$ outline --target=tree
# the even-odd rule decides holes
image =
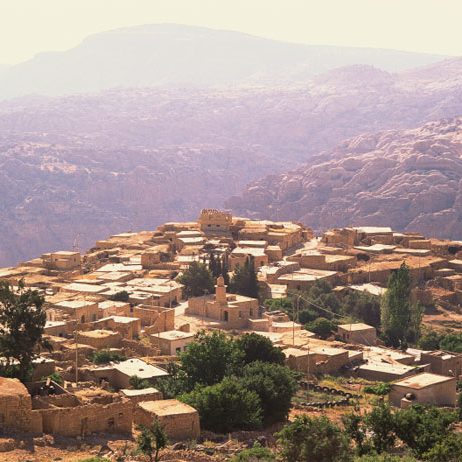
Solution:
[[[22,381],[26,381],[32,367],[32,362],[36,354],[37,349],[41,347],[51,351],[52,347],[43,337],[46,320],[46,314],[43,309],[44,297],[35,290],[26,289],[22,279],[16,289],[6,281],[0,281],[0,355],[5,358],[4,373],[15,375]]]
[[[325,339],[329,337],[335,328],[335,323],[323,317],[319,317],[313,321],[306,324],[305,327],[308,331],[312,332],[318,335],[320,338]]]
[[[420,458],[449,435],[451,425],[457,421],[457,413],[434,407],[418,405],[414,405],[409,408],[397,412],[395,416],[395,430],[398,437],[411,448],[415,456]]]
[[[238,371],[243,363],[243,352],[237,347],[236,343],[223,332],[215,331],[209,333],[202,331],[197,334],[194,342],[188,345],[188,349],[180,354],[181,368],[186,375],[191,390],[196,384],[207,385],[212,385],[218,383],[226,376]]]
[[[214,282],[212,274],[204,263],[196,262],[192,262],[188,269],[179,277],[179,282],[184,285],[184,294],[188,297],[195,297],[204,295],[204,293],[213,293],[214,287]]]
[[[285,426],[277,435],[281,451],[282,460],[286,462],[347,462],[351,461],[352,457],[347,436],[338,426],[334,424],[325,416],[317,417],[304,416],[297,416],[294,421]]]
[[[258,284],[257,275],[254,268],[254,256],[249,256],[246,260],[244,266],[237,265],[230,283],[230,291],[241,295],[250,297],[254,298],[258,298]]]
[[[244,450],[231,459],[231,462],[275,462],[276,460],[275,456],[270,449],[262,447],[257,441],[252,448]]]
[[[261,427],[262,421],[262,412],[260,400],[256,392],[246,389],[240,380],[234,377],[227,377],[219,383],[211,386],[203,387],[197,387],[190,393],[182,395],[178,398],[182,401],[194,407],[199,413],[202,428],[212,431],[226,433],[238,430],[252,430]]]
[[[411,304],[410,297],[411,285],[411,281],[408,267],[403,263],[399,269],[392,272],[388,281],[388,287],[382,299],[381,314],[381,321],[383,333],[386,341],[390,346],[404,348],[408,342],[414,342],[419,338],[422,313],[420,306],[416,304]]]
[[[122,290],[109,297],[109,300],[113,301],[128,302],[129,298],[129,294],[126,290]]]
[[[106,349],[94,351],[90,359],[93,363],[98,364],[105,364],[111,362],[116,362],[125,361],[126,357],[120,353],[112,351]]]
[[[378,454],[380,455],[374,454],[369,455],[365,455],[361,457],[356,458],[354,462],[418,462],[416,459],[410,456],[404,455]]]
[[[368,445],[367,431],[364,425],[363,420],[360,414],[351,412],[342,416],[342,422],[344,426],[346,434],[355,442],[355,449],[358,456],[361,456],[370,452],[371,448],[369,443]]]
[[[442,439],[433,446],[429,451],[424,454],[423,459],[429,462],[460,462],[462,459],[462,435],[454,433],[449,433],[446,437]]]
[[[241,336],[236,342],[238,347],[243,353],[243,360],[245,364],[248,364],[255,361],[260,361],[284,365],[285,360],[285,356],[281,348],[274,346],[270,339],[261,335],[254,333],[249,333]]]
[[[440,342],[442,339],[442,337],[437,331],[429,329],[430,330],[425,330],[423,334],[420,338],[418,344],[419,348],[426,350],[436,350],[440,348]]]
[[[286,367],[281,365],[261,362],[254,362],[244,367],[243,376],[241,380],[242,386],[248,390],[253,391],[259,396],[262,412],[262,416],[264,424],[268,425],[276,422],[280,422],[287,419],[291,406],[292,399],[297,389],[297,384],[292,371]]]
[[[366,292],[362,292],[354,290],[343,298],[342,311],[345,314],[375,327],[380,327],[381,317],[381,312],[380,297]]]
[[[148,456],[150,461],[158,462],[159,460],[160,450],[167,446],[167,436],[164,429],[158,421],[154,419],[152,424],[149,428],[143,425],[139,426],[140,433],[137,438],[137,444],[138,448],[143,454]]]
[[[138,390],[139,390],[152,387],[152,385],[148,380],[144,379],[142,379],[136,375],[134,375],[129,378],[129,384],[133,389]]]
[[[371,438],[374,449],[379,454],[388,450],[393,447],[396,439],[395,430],[395,419],[389,405],[385,405],[382,401],[379,405],[374,407],[364,418],[364,422],[367,429],[372,434]]]

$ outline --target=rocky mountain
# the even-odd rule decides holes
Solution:
[[[203,87],[218,85],[268,83],[281,83],[306,82],[309,77],[337,67],[358,64],[371,65],[390,72],[395,72],[440,61],[442,56],[376,49],[323,46],[312,46],[274,41],[236,32],[169,24],[157,24],[118,29],[89,36],[79,45],[67,51],[42,53],[27,61],[10,67],[0,74],[0,99],[30,94],[59,95],[70,93],[92,92],[118,87],[163,86]]]
[[[428,69],[396,74],[361,65],[332,70],[302,85],[238,87],[217,89],[116,89],[97,94],[60,97],[33,96],[7,100],[0,103],[0,265],[5,265],[36,256],[46,251],[71,247],[76,236],[80,235],[80,246],[87,249],[100,236],[132,229],[152,228],[165,221],[194,219],[202,207],[221,207],[227,198],[239,194],[247,184],[266,176],[294,169],[308,161],[318,164],[327,153],[344,139],[384,129],[411,128],[435,119],[460,115],[462,110],[462,60],[449,60],[439,64],[444,70],[431,78],[420,78]],[[253,198],[249,198],[249,207],[239,207],[252,213]]]
[[[418,128],[407,130],[393,130],[358,136],[343,143],[322,158],[287,173],[269,176],[250,185],[243,194],[228,201],[228,206],[238,213],[254,217],[262,216],[270,218],[299,220],[319,230],[337,226],[362,225],[391,226],[396,230],[417,231],[429,235],[462,240],[462,118],[453,118],[425,124]]]

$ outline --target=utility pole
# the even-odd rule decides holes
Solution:
[[[78,385],[78,352],[77,333],[77,329],[74,330],[75,349],[75,377],[76,389]]]

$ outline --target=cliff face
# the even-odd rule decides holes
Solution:
[[[462,113],[462,61],[454,60],[438,64],[443,71],[427,68],[407,74],[391,74],[366,66],[354,66],[331,71],[301,86],[230,88],[218,90],[154,89],[117,89],[94,95],[82,95],[59,98],[31,97],[0,102],[0,265],[12,264],[50,250],[70,247],[78,234],[82,248],[90,247],[99,236],[132,229],[151,228],[165,221],[194,219],[202,207],[221,207],[226,199],[241,192],[247,184],[260,178],[296,168],[308,160],[320,165],[328,151],[346,138],[385,129],[410,128],[437,118],[457,116]],[[273,191],[265,186],[255,197],[249,196],[249,204],[257,204],[261,194],[268,194],[268,205],[273,200]],[[328,195],[329,187],[321,182],[315,196],[320,204]],[[375,149],[374,139],[366,136],[360,144],[365,153]],[[286,195],[298,190],[296,185],[289,184]],[[294,214],[294,218],[304,216],[304,209]]]
[[[454,239],[462,239],[462,118],[455,118],[426,124],[416,129],[387,131],[376,134],[362,135],[344,142],[321,160],[284,174],[270,176],[249,186],[241,196],[229,199],[228,204],[235,212],[253,217],[260,216],[276,219],[297,219],[319,230],[335,226],[364,225],[391,226],[395,229],[407,231],[419,231],[425,234]]]

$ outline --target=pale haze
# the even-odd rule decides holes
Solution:
[[[79,44],[88,35],[115,28],[154,23],[170,23],[203,26],[220,29],[228,29],[283,41],[316,44],[384,48],[449,55],[462,55],[462,34],[460,26],[462,7],[460,0],[325,0],[321,1],[301,0],[165,0],[2,0],[0,4],[0,64],[15,64],[29,59],[39,52],[65,50]]]

